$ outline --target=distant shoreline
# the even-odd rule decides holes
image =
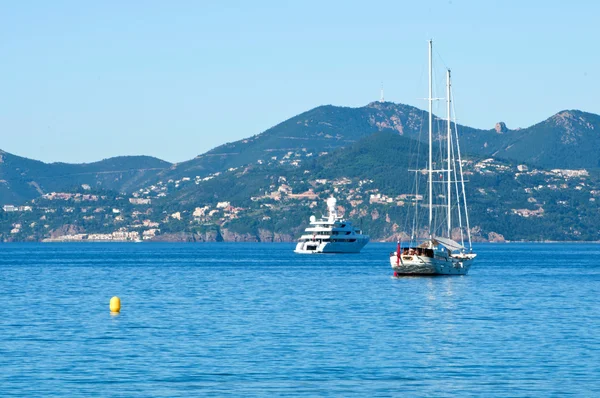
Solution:
[[[3,242],[6,243],[23,243],[27,242],[38,243],[141,243],[144,241],[121,240],[111,239],[113,240],[96,240],[92,239],[88,240],[89,239],[81,240],[73,240],[51,239],[44,239],[40,241],[25,241]]]
[[[296,241],[281,242],[253,241],[197,241],[193,242],[187,241],[179,241],[175,240],[171,241],[159,240],[145,240],[141,241],[123,240],[72,240],[50,239],[46,239],[39,241],[20,241],[2,242],[5,243],[189,243],[193,244],[200,243],[240,243],[244,244],[251,243],[259,244],[268,243],[296,243]],[[509,244],[524,243],[555,244],[559,243],[578,244],[600,244],[600,241],[505,241],[503,242],[487,241],[474,242],[474,244],[486,243],[484,244]],[[373,241],[369,243],[386,244],[396,244],[395,242],[383,241]]]

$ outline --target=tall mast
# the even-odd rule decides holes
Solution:
[[[433,96],[432,87],[432,41],[430,38],[429,43],[429,60],[428,64],[429,68],[429,95],[428,99],[429,117],[429,153],[428,164],[429,186],[429,231],[430,239],[433,235],[432,231],[433,213],[433,184],[432,177],[433,179],[432,156],[432,100],[433,102],[432,94]]]
[[[447,190],[446,194],[447,198],[447,220],[448,238],[451,238],[451,152],[451,135],[452,133],[451,128],[450,93],[450,89],[451,85],[450,80],[450,68],[447,71]]]

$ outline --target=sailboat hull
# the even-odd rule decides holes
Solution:
[[[415,239],[421,232],[428,231],[429,238],[417,246],[401,249],[401,244],[399,239],[396,253],[390,253],[390,263],[395,276],[406,275],[466,275],[472,265],[476,255],[465,248],[463,232],[467,231],[468,247],[471,248],[471,239],[464,179],[458,134],[455,122],[455,148],[452,137],[451,108],[451,90],[450,69],[446,75],[446,92],[447,114],[446,127],[447,133],[445,141],[440,136],[440,151],[445,148],[446,158],[441,164],[447,167],[446,170],[434,170],[433,151],[433,143],[439,138],[434,139],[433,128],[433,114],[432,105],[433,99],[432,74],[432,41],[429,40],[429,91],[428,106],[429,110],[427,179],[428,185],[427,193],[429,214],[427,227],[414,225],[410,235]],[[457,203],[458,207],[457,211],[462,244],[452,240],[452,223],[454,219],[452,207],[452,180],[454,180]],[[466,227],[463,231],[462,214],[461,207],[464,207]],[[433,191],[434,182],[443,183],[440,190]],[[417,173],[415,179],[415,199],[418,191]],[[439,201],[440,197],[444,198],[444,204],[438,203],[434,204],[434,200]],[[415,219],[417,219],[416,211],[420,207],[415,205]],[[440,168],[440,163],[436,163],[436,169]],[[458,186],[459,181],[462,188],[460,192]],[[438,209],[434,215],[434,206]],[[419,166],[413,171],[418,172]],[[439,218],[445,212],[445,217]]]
[[[445,258],[434,258],[425,256],[411,255],[401,255],[399,259],[395,252],[390,257],[390,262],[391,266],[394,271],[395,276],[410,275],[466,275],[468,272],[474,260],[475,254],[470,254],[456,256],[452,256]]]

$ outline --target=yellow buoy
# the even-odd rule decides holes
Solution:
[[[113,312],[117,313],[120,312],[121,307],[120,298],[116,296],[115,296],[111,298],[110,303],[110,311]]]

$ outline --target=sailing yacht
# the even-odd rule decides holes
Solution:
[[[402,247],[400,240],[394,253],[390,253],[390,262],[395,277],[403,275],[466,275],[474,261],[476,255],[472,250],[468,213],[456,123],[454,123],[454,138],[451,123],[451,94],[450,69],[446,73],[447,114],[445,139],[440,136],[440,141],[445,141],[446,159],[435,163],[441,165],[434,169],[433,150],[433,128],[432,103],[433,99],[432,78],[432,41],[429,40],[429,93],[428,97],[429,113],[429,124],[428,139],[429,147],[427,168],[428,202],[428,237],[419,243],[416,238],[419,233],[415,222],[413,226],[411,242],[407,247]],[[453,239],[453,214],[457,214],[461,244]],[[465,246],[465,241],[462,223],[463,213],[466,223],[466,233],[469,250]],[[436,195],[433,188],[434,182],[444,190],[441,194]],[[434,194],[436,199],[442,197],[446,200],[444,204],[434,203]],[[457,205],[454,212],[452,202],[453,190],[455,195]],[[433,220],[440,220],[445,221],[436,226]],[[417,220],[416,213],[419,206],[418,203],[415,207],[415,220]],[[437,215],[434,219],[434,207]]]
[[[338,215],[336,205],[337,201],[333,196],[327,199],[328,215],[317,219],[314,215],[310,217],[310,223],[309,227],[305,229],[305,233],[300,237],[295,249],[295,253],[359,253],[364,246],[369,242],[369,236],[362,233],[360,229],[354,227],[351,221],[346,220]]]

